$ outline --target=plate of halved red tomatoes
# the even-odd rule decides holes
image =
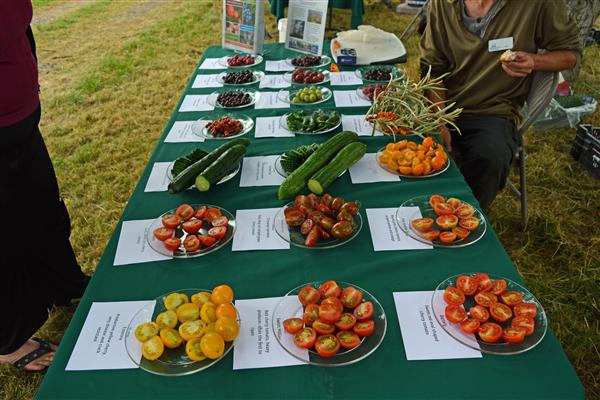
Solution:
[[[435,289],[431,302],[435,317],[444,330],[454,339],[467,346],[487,353],[505,355],[517,354],[530,350],[542,341],[546,333],[548,324],[544,309],[538,300],[524,287],[508,278],[484,273],[464,273],[444,279]]]
[[[214,205],[202,204],[191,205],[183,204],[178,207],[167,211],[153,221],[146,232],[147,240],[151,248],[161,254],[178,258],[186,258],[202,256],[218,250],[230,241],[233,237],[236,227],[234,216],[225,209]]]
[[[379,346],[383,340],[386,332],[387,320],[382,306],[374,296],[362,288],[350,283],[327,280],[306,283],[291,290],[286,294],[274,309],[272,317],[273,332],[281,346],[292,356],[309,364],[324,366],[342,366],[358,362],[373,353]]]
[[[484,235],[487,229],[486,219],[481,211],[472,205],[456,197],[445,197],[438,194],[428,196],[419,196],[405,201],[397,210],[396,217],[401,229],[410,237],[423,243],[431,244],[436,247],[458,248],[471,245],[479,241]]]

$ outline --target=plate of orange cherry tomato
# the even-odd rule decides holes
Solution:
[[[378,151],[376,156],[378,164],[387,171],[406,178],[430,178],[441,174],[447,170],[450,164],[447,154],[442,146],[436,142],[430,137],[426,137],[420,144],[416,142],[408,140],[402,140],[393,143],[389,143],[383,148]]]
[[[428,196],[418,196],[404,202],[398,209],[396,213],[396,218],[401,229],[412,238],[423,243],[431,244],[436,247],[458,248],[471,245],[479,241],[484,235],[487,229],[486,219],[480,210],[456,197],[445,197],[438,194]]]
[[[307,283],[299,286],[288,292],[274,309],[272,317],[273,331],[279,343],[290,355],[308,364],[327,366],[340,366],[347,365],[360,361],[374,352],[382,342],[386,332],[387,320],[382,306],[374,296],[362,288],[350,283],[328,280]]]
[[[508,355],[521,353],[531,349],[541,342],[547,331],[547,319],[542,305],[526,288],[507,278],[483,273],[464,273],[444,279],[437,287],[432,297],[432,308],[437,321],[448,334],[458,341],[467,346],[487,353]]]
[[[183,289],[161,295],[153,302],[149,302],[136,313],[129,324],[125,341],[126,350],[132,361],[145,371],[158,375],[171,376],[188,375],[205,369],[216,363],[232,349],[240,328],[240,320],[236,308],[232,303],[234,295],[231,287],[227,285],[219,285],[212,290],[198,289]]]

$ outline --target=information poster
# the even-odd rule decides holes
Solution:
[[[325,29],[327,17],[327,6],[328,2],[324,1],[289,0],[287,28],[285,44],[286,48],[303,53],[317,55],[322,54]]]
[[[264,1],[260,0],[223,0],[223,48],[240,51],[246,53],[256,54],[262,52],[264,37]]]

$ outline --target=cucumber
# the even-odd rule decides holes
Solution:
[[[194,163],[205,157],[209,153],[199,148],[197,148],[185,155],[176,159],[173,165],[171,172],[172,176],[175,177],[188,167]]]
[[[209,190],[212,185],[217,183],[233,169],[242,159],[246,153],[246,146],[242,145],[236,145],[226,150],[223,154],[222,154],[209,166],[196,177],[195,183],[196,188],[201,192],[205,192]]]
[[[311,154],[307,160],[287,177],[281,185],[278,191],[278,196],[279,200],[283,200],[292,198],[298,193],[303,190],[306,185],[309,178],[325,165],[346,145],[358,140],[356,133],[349,131],[344,131],[337,134],[321,145],[318,150]]]
[[[171,193],[177,193],[185,190],[194,184],[195,178],[216,160],[225,152],[234,146],[239,145],[248,146],[251,142],[245,138],[236,138],[224,144],[193,164],[188,167],[175,177],[168,187],[168,191]]]
[[[327,187],[344,171],[363,157],[368,147],[364,143],[358,142],[353,142],[341,149],[333,159],[310,178],[308,182],[308,187],[310,191],[318,195],[322,195]]]

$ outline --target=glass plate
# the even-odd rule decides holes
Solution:
[[[363,93],[363,89],[367,86],[361,86],[357,88],[356,89],[356,93],[358,97],[364,100],[368,101],[372,103],[374,101],[371,99]]]
[[[260,64],[264,61],[262,55],[258,54],[259,55],[251,55],[255,58],[255,62],[253,64],[238,66],[230,66],[227,62],[228,59],[233,57],[227,56],[223,57],[219,60],[219,64],[224,67],[227,68],[237,69],[246,68],[252,67]],[[240,53],[240,55],[249,55],[251,54],[244,54]]]
[[[312,85],[319,85],[324,84],[330,82],[330,72],[326,70],[322,70],[324,71],[318,71],[324,74],[324,80],[320,82],[314,83],[304,84],[306,83],[299,83],[292,80],[292,72],[289,72],[285,73],[283,77],[285,81],[289,82],[294,85],[303,85],[307,86]],[[308,70],[310,70],[307,68],[302,68]]]
[[[224,183],[228,181],[237,175],[241,169],[241,163],[242,165],[241,161],[231,172],[226,175],[218,182],[217,181],[217,185]],[[167,171],[167,177],[170,183],[173,181],[172,169],[174,165],[175,161],[172,161],[169,165]]]
[[[175,349],[170,349],[166,348],[162,356],[156,360],[151,361],[141,357],[141,348],[142,344],[137,340],[134,334],[135,328],[140,324],[144,322],[155,321],[157,315],[167,309],[164,306],[164,300],[166,296],[174,292],[187,294],[189,298],[194,294],[202,291],[211,292],[210,290],[202,289],[182,289],[169,292],[155,298],[156,304],[154,308],[150,302],[135,314],[129,324],[125,339],[125,346],[128,354],[132,361],[142,369],[153,374],[165,376],[180,376],[192,374],[208,368],[218,362],[228,354],[233,347],[235,341],[231,342],[225,342],[225,349],[223,354],[220,358],[212,360],[208,358],[202,361],[193,361],[186,355],[185,348],[185,343]],[[239,315],[237,316],[238,324],[240,323]]]
[[[356,76],[365,82],[385,82],[386,84],[390,80],[388,79],[381,81],[376,81],[364,78],[365,73],[371,70],[383,69],[388,70],[391,72],[393,79],[403,78],[403,73],[399,69],[394,66],[364,66],[359,68],[355,72]]]
[[[229,73],[227,72],[223,72],[219,74],[218,75],[216,79],[217,82],[222,84],[226,86],[246,86],[255,84],[260,82],[260,81],[265,75],[265,73],[261,71],[252,71],[252,72],[254,76],[254,80],[250,82],[241,84],[237,84],[225,83],[224,81],[224,77]]]
[[[486,220],[483,214],[479,209],[475,208],[474,216],[480,220],[480,224],[476,230],[470,232],[469,236],[463,239],[458,239],[450,244],[445,244],[438,240],[430,241],[424,238],[421,234],[414,230],[409,221],[419,218],[431,218],[435,220],[437,216],[429,203],[429,195],[415,197],[404,202],[396,211],[396,219],[402,231],[412,238],[420,242],[432,245],[435,247],[446,248],[459,248],[471,245],[479,241],[484,235],[487,229],[487,225]],[[403,207],[418,207],[420,213],[416,210],[405,215],[401,212]]]
[[[384,131],[379,124],[375,124],[374,122],[370,121],[368,123],[375,126],[375,130],[382,133],[383,135],[391,137],[395,137],[394,142],[396,139],[401,140],[408,137],[416,136],[418,135],[414,133],[404,134],[395,134],[389,133]]]
[[[333,131],[337,129],[342,123],[342,116],[343,115],[339,114],[339,119],[338,123],[334,126],[330,128],[324,130],[312,132],[302,131],[294,131],[289,128],[287,122],[287,117],[293,113],[285,113],[280,119],[280,126],[284,129],[295,134],[306,135],[315,135],[328,133]],[[311,111],[311,115],[313,111],[318,111],[316,110]]]
[[[399,176],[404,178],[415,179],[424,179],[434,177],[439,175],[443,173],[449,169],[450,163],[448,159],[445,165],[442,169],[438,171],[434,171],[434,172],[424,176],[407,175],[403,174],[398,171],[394,171],[390,169],[384,164],[380,161],[380,157],[381,153],[385,150],[385,146],[384,148],[379,149],[376,155],[377,162],[380,167],[391,173]]]
[[[284,217],[284,211],[286,207],[294,206],[292,201],[280,209],[275,216],[274,221],[274,229],[279,236],[284,240],[295,246],[308,249],[329,249],[341,246],[353,240],[359,233],[362,227],[362,218],[359,212],[354,218],[353,225],[353,232],[351,236],[345,239],[336,239],[332,236],[330,240],[325,241],[321,239],[312,247],[304,246],[306,236],[301,234],[299,227],[289,227],[286,223]]]
[[[331,63],[331,59],[329,56],[325,55],[321,55],[321,63],[317,65],[310,66],[304,67],[297,66],[292,63],[293,58],[301,57],[303,56],[290,57],[286,59],[286,63],[291,66],[294,67],[304,68],[309,69],[313,69],[323,67],[328,65]]]
[[[286,91],[280,91],[278,96],[281,100],[294,106],[312,106],[323,103],[329,100],[332,96],[332,92],[329,88],[321,87],[320,89],[322,97],[321,100],[316,101],[311,103],[306,103],[302,102],[298,103],[293,103],[292,100],[295,95],[299,90],[291,91],[288,96],[281,96]]]
[[[275,162],[275,166],[274,166],[277,173],[284,178],[288,176],[288,175],[283,168],[281,164],[281,155],[280,155],[276,158]],[[348,170],[349,169],[345,169],[338,177],[339,177],[343,176]]]
[[[239,91],[244,92],[249,94],[252,100],[247,104],[239,106],[231,107],[224,107],[220,105],[221,104],[217,102],[217,98],[221,92],[223,93],[227,91],[220,91],[214,92],[210,94],[207,101],[211,106],[223,109],[237,109],[249,107],[255,104],[258,100],[260,96],[259,92],[255,90],[246,90],[236,89],[231,91]]]
[[[519,291],[523,294],[525,303],[532,303],[536,305],[537,309],[537,314],[535,320],[535,329],[532,335],[526,336],[524,341],[520,343],[508,343],[501,341],[494,343],[488,343],[481,340],[474,334],[469,335],[463,332],[457,324],[448,323],[445,318],[445,310],[446,304],[443,299],[443,292],[449,286],[455,286],[457,278],[462,275],[470,276],[474,276],[476,273],[464,273],[447,278],[436,287],[431,300],[431,304],[437,321],[444,330],[452,337],[459,342],[471,348],[487,353],[501,355],[510,355],[522,353],[531,349],[541,342],[545,335],[547,330],[547,318],[544,309],[538,300],[526,289],[512,280],[502,277],[489,274],[491,280],[504,279],[507,283],[507,290]],[[466,296],[465,307],[467,310],[476,304],[473,299],[474,296]],[[504,323],[493,321],[505,328],[509,326],[510,320]]]
[[[352,284],[345,282],[337,282],[343,289],[350,286],[360,290],[363,294],[363,301],[371,301],[374,307],[373,321],[375,322],[375,330],[372,335],[362,338],[361,344],[353,349],[347,350],[340,348],[340,351],[332,357],[322,357],[314,349],[308,350],[308,360],[301,355],[306,354],[293,343],[292,335],[284,331],[283,326],[283,320],[297,316],[302,316],[303,311],[303,307],[299,301],[292,301],[286,296],[292,296],[297,299],[298,292],[306,285],[311,285],[317,288],[325,281],[308,282],[289,291],[273,310],[272,319],[272,329],[280,345],[292,356],[306,363],[321,366],[341,366],[353,364],[367,357],[377,349],[385,337],[387,325],[387,319],[383,308],[376,298],[364,289]]]
[[[236,227],[236,222],[233,215],[225,209],[217,206],[207,204],[191,204],[195,211],[201,205],[203,205],[209,208],[213,207],[219,209],[223,215],[228,218],[227,232],[225,236],[217,241],[209,247],[202,247],[197,251],[188,253],[184,248],[183,243],[188,234],[180,227],[175,230],[175,237],[181,238],[181,244],[178,250],[172,251],[166,248],[163,242],[157,239],[154,235],[154,230],[163,226],[162,221],[163,216],[169,214],[175,214],[176,209],[172,209],[164,213],[153,221],[148,228],[146,234],[146,238],[151,248],[160,254],[177,258],[189,258],[201,256],[211,253],[218,250],[232,240]],[[211,226],[209,226],[208,222],[204,221],[202,229],[199,232],[199,234],[206,235]]]
[[[192,124],[192,133],[207,140],[227,140],[235,138],[242,136],[246,134],[254,127],[254,123],[253,119],[246,115],[242,114],[237,114],[234,116],[233,114],[211,115],[208,120],[204,119],[200,119],[196,121]],[[223,136],[218,136],[216,137],[212,135],[206,125],[207,124],[220,118],[225,116],[229,116],[240,121],[242,124],[242,130],[237,134],[225,137]]]

